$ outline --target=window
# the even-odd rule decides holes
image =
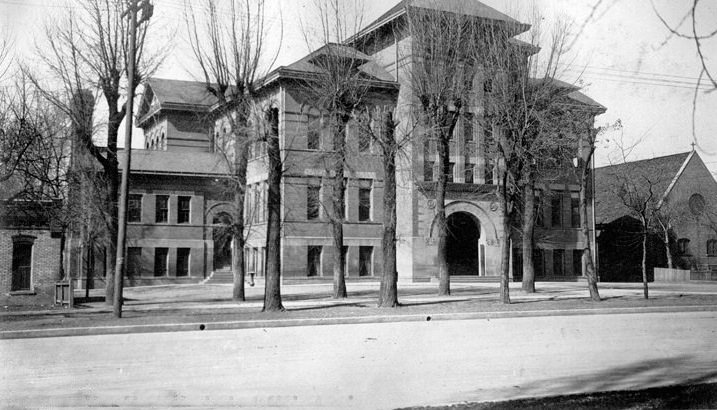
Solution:
[[[470,183],[470,184],[474,183],[474,172],[475,164],[467,163],[465,165],[465,169],[464,174],[465,172],[464,182],[466,183]]]
[[[307,149],[312,150],[320,150],[320,119],[318,116],[308,115],[307,145]]]
[[[366,183],[368,183],[368,187],[359,187],[359,215],[358,217],[361,222],[371,220],[371,210],[372,206],[371,195],[372,191],[371,184],[370,180]]]
[[[576,228],[581,228],[580,207],[580,198],[572,196],[571,199],[571,227]]]
[[[493,84],[491,79],[486,79],[483,83],[483,89],[485,93],[491,93],[493,89]]]
[[[190,205],[191,197],[187,196],[178,196],[178,212],[177,219],[178,217],[177,223],[190,223]]]
[[[560,249],[554,249],[553,252],[553,276],[564,276],[564,250]]]
[[[434,162],[432,161],[425,161],[424,164],[424,181],[433,181],[434,179],[433,171],[434,167]]]
[[[168,206],[169,196],[165,195],[157,195],[155,198],[155,223],[164,223],[168,222]]]
[[[168,248],[155,248],[154,267],[154,276],[156,277],[167,276],[168,258]]]
[[[190,262],[190,248],[178,248],[177,253],[176,276],[189,276]]]
[[[142,194],[130,194],[128,199],[127,222],[141,222],[142,210]]]
[[[306,208],[308,220],[314,220],[319,218],[320,202],[320,196],[321,186],[308,186],[307,189],[307,208]]]
[[[713,257],[717,256],[717,240],[713,239],[707,241],[707,256]]]
[[[544,253],[543,249],[537,248],[533,248],[533,261],[535,276],[537,277],[541,277],[545,276],[545,264]]]
[[[551,200],[551,223],[552,227],[562,227],[562,198],[560,193],[555,193]]]
[[[307,276],[311,277],[314,276],[320,276],[321,272],[321,262],[322,246],[309,246],[307,252]]]
[[[31,285],[32,248],[35,238],[27,236],[21,235],[13,238],[12,263],[12,272],[11,291],[31,291]]]
[[[369,246],[359,246],[359,276],[373,276],[372,262],[373,258],[373,247]]]
[[[451,162],[449,162],[446,176],[447,182],[454,182],[454,177],[455,163]]]
[[[142,247],[127,247],[127,254],[126,277],[130,278],[135,277],[141,276],[141,265]]]
[[[484,167],[484,171],[483,173],[484,179],[484,183],[487,184],[494,184],[493,173],[493,164],[492,160],[488,159],[486,159]]]
[[[686,238],[679,238],[677,242],[677,251],[679,255],[688,255],[690,254],[689,243],[690,245],[690,240]]]
[[[704,210],[706,205],[705,200],[703,196],[699,194],[693,194],[689,199],[688,203],[690,210],[693,215],[698,216],[702,214]]]
[[[581,249],[577,249],[573,250],[573,275],[576,276],[582,276],[582,271],[583,267],[582,260],[583,250]]]
[[[253,205],[254,213],[254,219],[253,217],[254,222],[260,222],[261,218],[262,210],[262,197],[263,193],[260,185],[255,185],[253,190],[253,194],[254,206]]]
[[[542,197],[539,193],[535,195],[535,225],[539,227],[545,227],[545,221],[543,208]]]
[[[465,142],[469,142],[473,141],[473,134],[474,130],[473,123],[473,118],[474,120],[473,114],[469,113],[465,113],[463,119],[463,133]]]
[[[358,125],[358,148],[360,153],[366,153],[370,152],[371,148],[371,137],[370,130],[366,128],[368,126],[364,126]]]

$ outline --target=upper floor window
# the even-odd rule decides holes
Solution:
[[[541,227],[545,227],[545,220],[543,212],[542,197],[539,191],[535,194],[535,225]]]
[[[562,227],[562,197],[559,192],[555,193],[551,200],[551,225],[554,227]]]
[[[128,199],[127,220],[129,222],[141,222],[142,210],[142,194],[130,194]]]
[[[493,83],[491,79],[486,79],[483,83],[483,89],[485,93],[491,93],[493,90]]]
[[[190,223],[190,207],[191,197],[187,196],[178,196],[178,206],[177,223]]]
[[[494,165],[492,160],[486,158],[484,166],[483,175],[485,184],[494,184],[494,180],[493,176],[494,172]]]
[[[454,182],[454,175],[455,167],[455,163],[451,162],[448,163],[448,168],[446,172],[446,176],[447,182]]]
[[[473,135],[474,129],[473,125],[474,117],[472,113],[465,113],[463,117],[463,133],[465,142],[469,142],[473,141]]]
[[[155,198],[155,223],[164,223],[168,222],[168,209],[169,195],[157,195]]]
[[[321,189],[320,186],[308,186],[307,189],[307,208],[306,208],[308,220],[314,220],[319,218],[320,204],[320,193]]]
[[[372,203],[371,196],[372,190],[371,185],[371,181],[367,181],[368,187],[362,185],[359,189],[359,212],[358,221],[371,221],[371,213]]]
[[[363,126],[359,125],[358,127],[358,148],[359,152],[364,153],[370,152],[371,148],[371,135],[370,131],[367,126]]]
[[[434,177],[434,162],[432,161],[424,161],[424,181],[433,181]]]
[[[313,115],[308,115],[307,145],[307,149],[312,150],[320,150],[320,129],[321,131],[320,117]]]
[[[706,205],[704,197],[700,194],[696,194],[691,195],[689,199],[688,203],[690,210],[693,215],[697,216],[701,215],[704,211]]]
[[[580,201],[579,197],[572,196],[571,199],[571,227],[576,228],[581,228],[580,207]]]
[[[467,163],[465,165],[464,175],[465,173],[464,182],[466,183],[470,183],[470,184],[474,183],[474,172],[475,164]]]
[[[677,242],[677,251],[679,255],[689,255],[690,253],[689,244],[690,246],[690,240],[686,238],[679,238]]]
[[[713,257],[717,257],[717,240],[713,239],[707,241],[707,256]]]

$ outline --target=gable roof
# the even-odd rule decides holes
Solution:
[[[609,223],[626,215],[630,212],[615,193],[616,187],[620,185],[620,176],[628,176],[632,178],[637,178],[641,176],[647,176],[656,180],[654,187],[658,201],[667,195],[691,157],[694,152],[684,152],[655,158],[602,167],[595,169],[595,178],[596,224]]]

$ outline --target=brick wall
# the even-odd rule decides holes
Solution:
[[[54,303],[54,283],[59,280],[59,271],[61,256],[59,238],[52,238],[48,230],[0,229],[0,303],[4,306],[48,305]],[[13,240],[19,236],[25,236],[32,240],[31,265],[30,291],[11,291],[12,282]]]

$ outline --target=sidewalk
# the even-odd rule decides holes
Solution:
[[[474,319],[525,316],[636,313],[663,311],[692,311],[717,310],[717,282],[680,284],[650,284],[650,300],[642,299],[642,284],[600,283],[601,302],[591,302],[584,282],[538,282],[536,294],[523,294],[518,283],[511,283],[511,305],[498,303],[498,283],[453,283],[451,297],[436,297],[437,283],[399,284],[399,301],[402,307],[395,309],[376,309],[379,282],[356,282],[347,284],[349,298],[336,300],[331,297],[332,284],[328,283],[315,283],[283,285],[282,298],[286,312],[263,313],[263,282],[246,288],[246,302],[231,301],[232,285],[168,285],[126,288],[122,320],[112,317],[112,306],[104,304],[102,290],[92,290],[89,301],[84,301],[84,291],[76,292],[77,302],[75,309],[59,309],[40,311],[0,312],[0,338],[64,336],[96,334],[242,328],[426,320]]]

